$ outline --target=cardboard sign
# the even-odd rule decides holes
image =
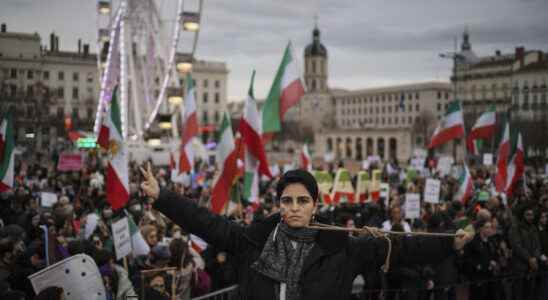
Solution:
[[[332,200],[336,203],[343,202],[347,202],[354,203],[354,189],[352,185],[350,172],[347,169],[341,168],[337,170],[337,171],[334,183]]]
[[[59,171],[80,171],[82,168],[83,162],[82,155],[80,154],[74,154],[62,153],[59,158],[59,160],[57,168]]]
[[[405,214],[405,218],[412,219],[416,219],[420,218],[420,209],[421,211],[420,202],[420,195],[416,193],[407,193],[405,196],[405,203],[404,208]]]
[[[489,166],[493,165],[493,154],[491,153],[485,153],[483,156],[483,165],[488,166]]]
[[[451,171],[451,167],[454,161],[454,160],[452,157],[448,156],[442,156],[439,160],[438,159],[437,170],[440,174],[443,177],[449,175]]]
[[[36,273],[29,276],[31,283],[36,294],[48,287],[53,286],[63,287],[64,293],[64,299],[69,300],[90,300],[105,299],[106,295],[103,281],[98,268],[94,261],[90,256],[83,254],[79,254],[67,258]]]
[[[441,182],[439,180],[428,178],[426,181],[426,183],[424,191],[424,198],[425,202],[430,203],[439,203],[439,199],[441,186]]]
[[[57,194],[49,192],[42,192],[40,193],[41,205],[43,207],[52,207],[58,200]]]
[[[355,201],[361,203],[365,202],[368,198],[370,182],[369,178],[369,174],[366,172],[362,171],[358,173],[357,178],[356,190],[355,197]]]
[[[113,223],[112,224],[112,230],[115,249],[116,255],[116,259],[118,260],[126,256],[131,253],[132,249],[131,236],[130,234],[128,221],[127,217],[125,217]]]

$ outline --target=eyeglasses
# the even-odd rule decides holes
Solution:
[[[282,205],[289,206],[295,203],[297,203],[298,206],[304,206],[312,202],[312,198],[308,196],[299,196],[295,197],[287,196],[283,196],[280,198],[280,202]]]

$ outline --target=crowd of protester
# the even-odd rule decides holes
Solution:
[[[27,276],[70,256],[83,253],[92,257],[99,268],[107,294],[107,299],[125,299],[129,296],[151,299],[188,299],[233,285],[238,271],[232,266],[230,254],[210,246],[204,249],[186,232],[152,209],[149,201],[138,188],[142,179],[137,162],[130,162],[130,199],[124,209],[113,211],[105,198],[104,162],[94,154],[87,155],[83,169],[77,172],[60,172],[56,170],[58,155],[54,153],[25,153],[16,157],[16,186],[10,192],[0,193],[0,299],[62,299],[63,290],[58,287],[51,287],[36,295]],[[471,299],[548,299],[548,181],[534,169],[530,169],[514,194],[507,198],[492,191],[490,180],[491,172],[484,166],[471,168],[474,181],[474,194],[465,204],[453,199],[458,187],[458,181],[449,175],[442,178],[440,204],[422,203],[420,219],[405,219],[403,206],[406,192],[423,193],[425,176],[410,179],[398,175],[400,168],[392,164],[389,172],[383,167],[383,179],[391,184],[388,199],[355,204],[322,205],[316,219],[322,222],[350,227],[372,226],[394,231],[411,232],[454,232],[458,229],[472,230],[477,234],[465,248],[438,265],[421,265],[401,268],[395,260],[387,274],[380,270],[364,269],[361,275],[361,291],[357,297],[372,299],[457,299],[457,294],[464,290]],[[237,185],[226,211],[226,217],[245,226],[279,211],[275,193],[276,178],[261,182],[260,191],[261,204],[258,208],[243,199]],[[169,167],[154,166],[154,172],[162,187],[174,190],[207,207],[216,169],[204,163],[197,166],[197,173],[178,183],[172,182]],[[125,260],[116,260],[111,228],[112,222],[126,216],[133,218],[150,249],[147,255],[129,255]],[[59,200],[50,207],[43,207],[41,192],[55,193]],[[91,234],[85,233],[90,214],[98,215],[97,225]],[[395,245],[405,236],[395,235],[390,237]],[[326,164],[326,171],[335,172],[335,166]]]

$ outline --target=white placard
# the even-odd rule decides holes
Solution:
[[[126,256],[130,253],[132,249],[131,238],[130,234],[128,221],[127,217],[125,217],[113,223],[112,224],[112,230],[115,249],[116,255],[116,259],[118,260]]]
[[[279,175],[280,175],[280,168],[278,164],[275,164],[270,166],[271,175],[275,177]]]
[[[330,153],[325,153],[324,156],[324,161],[327,162],[332,162],[334,160],[335,156],[333,152],[328,152]]]
[[[97,214],[95,213],[91,213],[86,216],[86,223],[84,229],[84,233],[85,239],[89,239],[95,230],[98,224],[99,218]]]
[[[405,218],[412,219],[416,219],[420,218],[420,209],[421,211],[420,202],[420,195],[416,193],[407,193],[405,196],[405,203],[404,208],[405,214]]]
[[[440,181],[435,179],[427,178],[426,183],[424,191],[424,198],[425,202],[430,203],[439,203],[439,197],[441,185]]]
[[[418,171],[422,171],[424,169],[425,159],[423,158],[415,158],[411,160],[411,165],[414,169]]]
[[[106,299],[106,295],[103,281],[97,266],[92,258],[84,254],[78,254],[65,259],[40,271],[29,276],[31,283],[36,294],[48,287],[53,286],[63,287],[64,292],[64,299],[69,300],[89,300]]]
[[[363,160],[362,163],[362,170],[369,170],[370,164],[368,160]]]
[[[389,198],[390,192],[389,194],[390,188],[388,183],[381,183],[379,186],[380,193],[380,197],[383,198],[384,198],[385,207],[388,207],[389,205]]]
[[[41,192],[40,194],[41,202],[41,206],[44,207],[52,207],[58,200],[57,194],[49,192]]]
[[[488,166],[494,165],[493,164],[493,154],[489,153],[485,153],[483,156],[483,165]]]
[[[367,157],[368,162],[371,164],[375,162],[380,162],[381,160],[380,156],[378,155],[371,155]]]
[[[414,149],[413,153],[414,157],[419,158],[424,158],[424,160],[427,156],[427,151],[424,149],[423,149],[418,148]]]
[[[451,168],[452,165],[454,160],[452,157],[448,156],[444,156],[439,158],[437,166],[437,172],[438,170],[441,176],[446,176],[450,174]]]

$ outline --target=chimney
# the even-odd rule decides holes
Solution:
[[[50,35],[50,52],[54,52],[55,48],[55,35],[53,31]]]
[[[89,52],[89,44],[84,44],[83,47],[83,56],[86,57],[88,56]]]
[[[82,50],[82,43],[81,39],[78,39],[78,54],[80,54]]]
[[[55,51],[58,52],[59,50],[59,36],[55,36]]]
[[[515,59],[520,61],[520,67],[523,67],[524,64],[525,48],[522,46],[515,48]]]
[[[1,31],[2,33],[6,33],[7,31],[7,27],[6,23],[2,23],[1,26]]]
[[[495,49],[495,55],[497,56],[501,56],[501,51],[497,49],[496,51]]]

